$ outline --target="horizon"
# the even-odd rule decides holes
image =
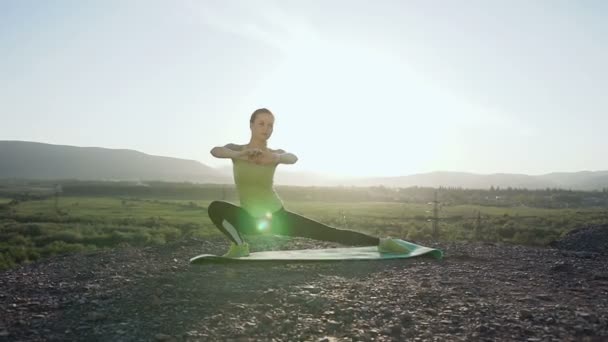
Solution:
[[[383,178],[404,177],[436,173],[460,173],[478,176],[506,175],[543,176],[553,174],[566,173],[570,174],[575,173],[595,173],[608,172],[608,170],[581,170],[566,172],[557,172],[553,171],[539,174],[511,173],[502,172],[488,173],[479,173],[468,171],[438,170],[433,170],[426,172],[407,174],[380,176],[376,175],[366,176],[348,176],[333,174],[326,174],[316,171],[283,169],[280,165],[276,172],[297,173],[312,175],[316,177],[353,179],[366,178]],[[155,157],[177,158],[174,156],[149,154],[144,152],[131,149],[121,148],[106,148],[98,146],[81,146],[54,144],[49,145],[72,147],[87,148],[99,148],[113,150],[129,150]],[[232,164],[228,162],[226,165],[214,166],[209,165],[197,160],[192,160],[198,162],[205,166],[210,167],[220,172],[232,172]],[[44,142],[32,141],[10,140],[0,140],[0,142],[6,141],[11,142],[21,142],[41,144],[49,144]],[[189,159],[178,158],[179,159],[187,160]]]
[[[608,147],[603,131],[608,125],[608,99],[601,90],[608,88],[608,22],[608,3],[597,1],[576,2],[556,1],[487,3],[482,1],[465,1],[437,6],[424,2],[381,1],[370,5],[345,1],[294,3],[271,1],[150,2],[143,4],[115,1],[32,3],[8,1],[0,3],[0,47],[5,53],[0,86],[7,90],[0,95],[3,124],[0,128],[1,139],[74,146],[135,150],[146,154],[193,160],[214,168],[229,167],[229,160],[214,159],[209,153],[211,147],[249,141],[249,116],[256,108],[267,107],[276,114],[275,130],[268,146],[297,154],[299,161],[294,165],[280,165],[279,170],[352,178],[395,177],[434,172],[462,172],[483,175],[502,173],[536,176],[552,173],[608,170],[608,160],[600,156]]]

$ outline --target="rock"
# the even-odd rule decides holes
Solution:
[[[261,319],[260,319],[263,324],[267,325],[271,325],[274,321],[274,319],[269,314],[266,314],[262,315]]]
[[[312,285],[305,285],[300,287],[301,289],[310,293],[316,294],[322,291],[321,290],[321,289]]]
[[[161,333],[159,333],[154,336],[155,341],[172,341],[173,339],[173,337],[169,335]]]
[[[552,301],[553,299],[554,298],[550,295],[543,293],[541,293],[536,295],[536,298],[546,301]]]
[[[574,253],[576,257],[584,259],[592,259],[597,257],[598,255],[597,253],[586,251],[579,251]]]
[[[424,310],[427,314],[433,317],[437,315],[437,311],[431,308],[428,308]]]
[[[321,338],[317,341],[320,342],[336,342],[339,340],[335,337],[326,336]]]
[[[598,319],[596,315],[592,313],[577,311],[576,314],[576,316],[581,318],[591,323],[597,323],[598,321]]]
[[[411,325],[412,324],[414,320],[411,314],[406,312],[404,313],[399,318],[403,327],[407,327]]]
[[[574,267],[569,263],[567,263],[563,261],[557,261],[550,269],[551,271],[556,272],[565,272],[570,273],[574,271]]]
[[[385,334],[392,336],[397,336],[401,335],[402,331],[402,327],[398,325],[392,325],[388,328],[388,332]]]
[[[340,322],[333,320],[332,321],[331,319],[327,321],[327,324],[334,328],[340,326]]]
[[[106,314],[102,313],[104,312],[92,311],[94,312],[89,312],[86,317],[86,320],[91,321],[98,321],[102,320],[106,318]]]
[[[486,324],[478,324],[476,328],[480,333],[484,333],[489,331],[491,328]]]
[[[595,273],[592,279],[595,280],[608,280],[608,273]]]

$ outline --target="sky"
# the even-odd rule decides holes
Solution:
[[[300,158],[295,165],[280,165],[287,170],[346,176],[394,176],[436,171],[537,174],[608,169],[608,138],[608,12],[608,1],[521,1],[406,1],[312,0],[308,1],[154,0],[52,1],[0,0],[0,140],[22,140],[64,145],[130,149],[150,154],[196,160],[213,167],[229,166],[229,160],[212,158],[211,147],[250,141],[249,117],[256,108],[265,107],[275,112],[275,129],[268,146],[292,152]]]

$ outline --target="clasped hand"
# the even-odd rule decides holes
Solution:
[[[246,160],[253,163],[260,165],[273,165],[278,164],[279,159],[278,155],[274,153],[269,151],[265,151],[257,148],[249,148],[242,151],[239,155],[239,159]]]

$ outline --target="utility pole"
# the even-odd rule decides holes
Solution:
[[[342,222],[342,226],[344,227],[347,227],[347,220],[346,213],[342,208],[339,213]]]
[[[478,211],[476,220],[475,229],[475,238],[476,240],[480,240],[481,236],[481,216],[480,211]]]
[[[432,221],[432,232],[433,238],[434,240],[438,240],[439,236],[439,229],[438,225],[439,221],[439,202],[437,198],[438,196],[438,192],[439,191],[435,190],[434,195],[434,199],[433,201],[428,203],[429,204],[433,204],[433,215],[431,219],[428,220]]]

